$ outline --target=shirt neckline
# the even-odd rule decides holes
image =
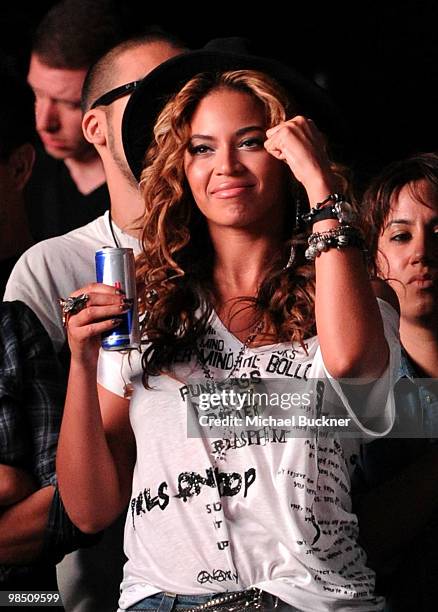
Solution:
[[[237,345],[239,349],[244,346],[244,343],[231,332],[229,331],[220,318],[213,307],[210,323],[214,328],[216,324],[227,337],[231,339],[233,343]],[[302,350],[302,347],[291,341],[289,342],[280,342],[253,347],[246,347],[247,350],[253,353],[258,353],[269,352],[279,348],[283,348],[288,345],[296,350],[297,347]],[[313,337],[306,340],[308,347],[310,343],[316,337]]]

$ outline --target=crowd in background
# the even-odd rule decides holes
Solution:
[[[152,193],[138,189],[144,154],[130,160],[128,125],[131,98],[139,97],[139,81],[158,66],[225,33],[215,24],[206,40],[181,27],[169,27],[164,19],[150,28],[147,15],[133,17],[139,6],[101,0],[61,0],[45,16],[33,14],[22,37],[30,47],[6,44],[0,62],[3,89],[0,98],[0,292],[5,300],[0,309],[0,443],[0,589],[60,590],[67,612],[105,612],[116,607],[123,562],[123,516],[103,532],[106,520],[90,527],[65,510],[57,479],[55,460],[70,358],[63,318],[57,302],[94,282],[94,252],[104,244],[134,248],[145,274],[153,268],[147,257],[167,258],[157,248],[140,242],[140,219]],[[267,44],[256,31],[224,32],[252,40],[222,39],[221,52],[248,54],[280,58],[289,65],[302,98],[298,100],[330,144],[327,155],[340,162],[333,173],[342,183],[326,181],[328,194],[345,190],[359,212],[360,234],[351,230],[350,244],[367,251],[367,275],[386,280],[392,289],[382,296],[400,313],[401,364],[399,377],[409,384],[395,393],[396,423],[404,435],[376,440],[352,454],[352,503],[359,520],[360,541],[377,576],[377,592],[387,596],[386,611],[432,610],[438,591],[433,579],[437,564],[435,534],[436,445],[435,412],[438,400],[428,379],[438,378],[438,243],[438,138],[430,112],[433,98],[426,93],[434,80],[430,58],[426,58],[416,74],[416,62],[394,65],[394,72],[371,73],[378,64],[379,49],[370,57],[354,55],[357,61],[344,84],[345,71],[331,69],[330,62],[346,62],[355,28],[338,35],[328,31],[326,62],[308,58],[300,33],[300,56],[286,52],[287,42]],[[322,148],[318,133],[295,125],[305,134],[307,150]],[[251,321],[243,327],[257,332],[243,335],[244,351],[265,328]],[[151,358],[147,375],[169,365],[164,349],[163,356]],[[358,84],[360,63],[369,59],[371,72]],[[73,326],[69,343],[73,356],[81,354]],[[321,241],[339,238],[331,226],[323,227]],[[154,288],[142,296],[145,308],[154,306]],[[159,348],[163,331],[151,314]],[[368,279],[359,288],[367,301]],[[150,163],[159,165],[159,154],[154,151]],[[160,227],[149,224],[149,239]],[[124,308],[117,295],[110,305]],[[305,171],[301,182],[311,194]],[[395,81],[399,104],[390,88]],[[383,344],[375,340],[375,350],[384,351]],[[291,253],[288,267],[298,266]],[[389,326],[390,317],[382,313],[383,322]],[[101,306],[105,294],[93,299]],[[179,223],[168,224],[176,233]],[[290,24],[291,37],[298,25]],[[427,85],[420,81],[427,71]]]

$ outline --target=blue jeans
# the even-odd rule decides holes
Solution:
[[[145,598],[127,609],[127,612],[141,611],[146,610],[158,612],[173,612],[179,610],[187,610],[210,600],[218,596],[218,593],[207,595],[177,595],[161,592]],[[264,592],[263,599],[264,611],[269,612],[299,612],[298,609],[279,600],[277,607],[274,607],[276,598]]]

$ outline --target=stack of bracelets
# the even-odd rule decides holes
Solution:
[[[364,238],[359,228],[352,225],[357,221],[357,217],[351,205],[347,202],[342,194],[334,193],[329,195],[321,202],[317,204],[306,214],[302,216],[303,221],[312,225],[317,222],[328,219],[334,219],[339,221],[340,226],[321,232],[316,232],[311,234],[308,239],[309,246],[305,252],[306,259],[313,261],[323,252],[327,251],[332,248],[356,247],[366,253]]]

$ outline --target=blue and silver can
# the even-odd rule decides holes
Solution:
[[[129,311],[119,316],[121,323],[115,329],[102,334],[102,347],[107,350],[116,350],[135,349],[140,346],[140,337],[135,274],[135,267],[133,250],[128,248],[102,247],[95,255],[97,282],[113,286],[122,290],[126,298],[132,300],[132,305]]]

